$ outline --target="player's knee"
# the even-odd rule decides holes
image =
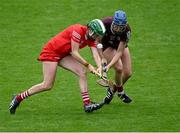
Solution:
[[[83,72],[79,74],[79,77],[82,79],[86,79],[86,72]]]
[[[43,83],[42,86],[44,90],[48,91],[52,89],[53,88],[53,84],[51,83]]]
[[[86,71],[84,70],[78,70],[77,72],[79,77],[84,78],[86,78]]]
[[[115,67],[116,74],[117,73],[122,73],[123,69],[122,67]]]

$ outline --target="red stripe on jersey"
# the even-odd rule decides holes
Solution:
[[[72,40],[78,43],[82,42],[81,41],[81,35],[75,31],[73,31],[72,34]]]
[[[81,39],[81,38],[80,34],[75,31],[73,31],[72,35],[79,39]]]
[[[78,43],[82,42],[81,41],[73,36],[72,37],[71,39],[76,42]]]

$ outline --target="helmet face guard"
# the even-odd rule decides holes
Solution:
[[[125,31],[126,28],[126,24],[120,25],[118,25],[113,22],[111,25],[111,31],[116,34],[119,34]]]
[[[118,34],[124,31],[125,31],[126,26],[127,22],[127,20],[125,12],[121,10],[119,10],[115,12],[113,19],[113,21],[111,25],[111,31],[116,34]]]
[[[89,28],[88,32],[87,33],[87,37],[88,39],[93,41],[98,40],[96,39],[102,37],[94,32]]]
[[[93,32],[89,27],[89,30],[88,35],[91,36],[94,34],[94,30]]]

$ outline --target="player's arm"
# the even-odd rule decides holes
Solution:
[[[97,72],[94,67],[85,60],[79,53],[79,48],[80,44],[72,40],[71,41],[71,55],[79,62],[89,69],[91,72],[96,74]]]
[[[98,45],[97,43],[97,48],[99,55],[101,59],[101,63],[104,64],[104,63],[107,64],[107,61],[105,57],[104,58],[103,50],[103,46],[100,42]]]
[[[107,61],[105,57],[104,58],[103,50],[103,46],[100,42],[98,45],[97,43],[97,49],[101,59],[101,68],[97,71],[101,73],[103,77],[107,78],[107,68],[106,70],[107,66]]]
[[[89,64],[79,53],[79,48],[80,44],[72,40],[71,41],[71,55],[82,64],[87,67]]]
[[[119,46],[115,55],[111,61],[107,66],[107,70],[109,70],[121,57],[126,45],[126,42],[124,41],[120,41],[120,42]]]
[[[96,47],[91,47],[91,51],[95,62],[96,62],[97,67],[101,67],[101,59],[98,52]]]
[[[107,70],[108,70],[120,59],[127,44],[130,38],[131,32],[131,30],[128,31],[124,34],[123,35],[121,39],[122,39],[119,44],[117,51],[115,55],[111,61],[107,66]]]

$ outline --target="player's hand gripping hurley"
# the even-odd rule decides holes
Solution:
[[[106,69],[107,63],[103,62],[105,63],[102,63],[102,69],[103,67],[102,74],[102,75],[98,73],[98,75],[96,75],[102,79],[97,80],[96,82],[100,85],[104,87],[113,87],[114,83],[112,80],[108,80],[107,77],[107,70]]]
[[[115,85],[114,81],[108,79],[107,77],[107,73],[106,68],[107,64],[105,63],[101,64],[103,65],[103,70],[102,75],[98,73],[96,75],[102,79],[98,80],[97,79],[97,83],[102,86],[105,87],[112,87],[113,89],[114,83]]]

